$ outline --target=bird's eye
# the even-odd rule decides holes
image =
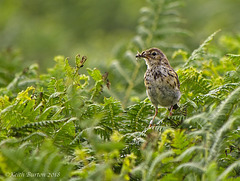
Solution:
[[[156,56],[158,54],[155,52],[150,53],[154,56]]]

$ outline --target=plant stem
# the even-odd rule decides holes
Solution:
[[[131,77],[131,79],[129,83],[128,87],[126,91],[126,94],[123,101],[123,105],[125,108],[127,101],[128,103],[128,100],[131,94],[131,92],[134,86],[134,82],[136,79],[137,75],[139,71],[140,65],[141,64],[137,63],[133,73]]]

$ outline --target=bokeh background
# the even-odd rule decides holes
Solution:
[[[146,0],[86,0],[76,1],[78,0],[68,0],[48,1],[36,0],[32,1],[26,0],[0,0],[0,49],[18,49],[21,53],[23,57],[25,66],[37,61],[40,66],[40,70],[43,71],[54,64],[53,57],[57,55],[63,55],[67,57],[73,57],[79,53],[88,57],[87,67],[109,66],[114,58],[114,51],[123,44],[127,44],[133,37],[136,32],[139,16],[139,10],[146,4]],[[191,32],[191,36],[181,39],[189,50],[195,49],[205,38],[218,29],[227,34],[238,34],[240,29],[240,1],[232,0],[185,0],[180,10],[180,16],[185,20],[184,28]]]

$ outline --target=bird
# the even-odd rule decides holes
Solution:
[[[154,47],[141,52],[142,53],[137,53],[136,58],[139,59],[143,58],[145,60],[147,67],[147,69],[144,76],[144,82],[146,89],[147,96],[148,96],[152,104],[154,105],[155,109],[155,113],[152,120],[150,122],[149,127],[151,127],[156,116],[157,116],[158,112],[158,106],[160,106],[168,108],[170,112],[170,117],[172,114],[172,110],[177,108],[178,107],[177,103],[178,103],[181,97],[180,86],[178,75],[171,66],[165,54],[159,49]]]

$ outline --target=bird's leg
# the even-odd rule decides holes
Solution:
[[[155,114],[153,118],[150,122],[149,127],[151,127],[156,116],[157,116],[158,112],[158,108],[159,107],[155,106]]]
[[[170,111],[169,115],[172,116],[172,114],[173,106],[171,106],[169,111]]]

